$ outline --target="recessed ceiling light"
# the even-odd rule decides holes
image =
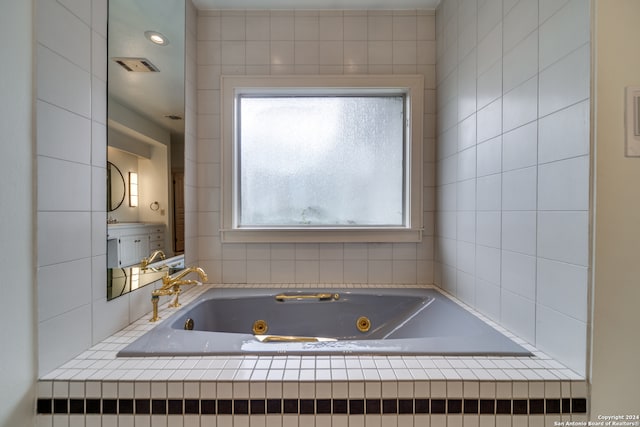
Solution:
[[[158,45],[165,46],[169,44],[169,40],[162,34],[158,32],[154,31],[145,31],[145,37],[153,43]]]

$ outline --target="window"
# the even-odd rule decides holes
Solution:
[[[418,76],[304,76],[236,77],[223,77],[222,91],[223,159],[222,240],[227,242],[338,241],[417,241],[421,238],[422,188],[422,78]]]

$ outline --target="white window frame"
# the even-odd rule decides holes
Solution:
[[[221,223],[220,236],[222,242],[254,242],[261,243],[274,242],[418,242],[422,240],[423,220],[422,215],[423,209],[422,198],[423,190],[422,167],[423,162],[422,147],[424,89],[422,75],[341,75],[337,76],[300,75],[296,76],[221,76],[221,133],[222,139],[221,170],[222,174],[221,191]],[[389,227],[316,227],[241,228],[237,227],[237,188],[236,117],[236,100],[238,95],[244,93],[267,93],[271,91],[284,89],[301,93],[317,93],[321,90],[337,91],[352,88],[379,91],[400,90],[406,94],[407,104],[405,142],[406,157],[405,164],[405,187],[406,195],[405,206],[407,217],[405,226]]]

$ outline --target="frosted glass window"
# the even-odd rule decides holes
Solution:
[[[375,227],[404,227],[407,221],[405,197],[406,178],[405,157],[405,97],[402,93],[378,96],[266,96],[242,95],[237,98],[237,181],[238,227],[320,227],[340,228]]]

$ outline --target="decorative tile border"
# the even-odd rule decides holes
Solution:
[[[587,413],[587,398],[493,399],[457,399],[453,398],[431,399],[412,398],[338,399],[177,399],[88,399],[40,398],[37,402],[37,414],[104,414],[167,415],[249,415],[282,414],[315,415],[324,414],[366,415],[395,414],[430,414],[499,415],[518,415],[583,414]]]

